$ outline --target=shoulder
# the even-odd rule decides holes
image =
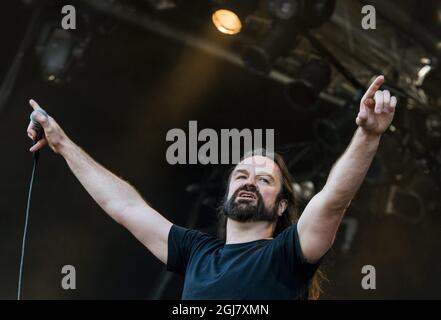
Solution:
[[[207,243],[222,242],[211,234],[194,229],[192,229],[173,224],[170,230],[168,238],[169,242],[173,242],[178,243],[182,245],[189,245],[193,246]]]

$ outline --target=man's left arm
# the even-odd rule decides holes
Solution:
[[[388,128],[393,118],[397,101],[395,97],[391,97],[389,91],[383,91],[379,90],[384,81],[384,76],[379,76],[371,85],[361,100],[359,112],[356,119],[358,127],[347,149],[334,165],[323,189],[312,198],[302,213],[297,225],[299,237],[303,255],[307,261],[312,263],[317,261],[329,250],[333,243],[339,226],[346,211],[364,179],[377,150],[382,133]]]

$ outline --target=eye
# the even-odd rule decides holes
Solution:
[[[258,180],[265,182],[265,183],[269,183],[269,180],[266,178],[262,177]]]
[[[235,178],[237,179],[242,179],[246,178],[245,175],[240,175]]]

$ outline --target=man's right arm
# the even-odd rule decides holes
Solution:
[[[71,170],[86,190],[104,211],[110,215],[114,220],[125,227],[159,259],[166,264],[167,258],[167,246],[168,234],[172,224],[155,210],[151,208],[136,190],[127,182],[117,176],[96,162],[84,151],[68,139],[60,149],[60,153],[65,159]]]
[[[167,263],[168,236],[172,223],[148,205],[134,187],[99,164],[77,145],[69,139],[52,117],[46,118],[39,113],[35,113],[35,118],[42,126],[45,132],[45,137],[30,150],[36,151],[47,143],[53,151],[63,156],[72,172],[87,191],[103,210],[107,213],[117,222],[125,227],[159,259],[164,263]],[[27,133],[32,137],[35,133],[30,126]],[[35,110],[40,107],[32,100],[31,105]]]

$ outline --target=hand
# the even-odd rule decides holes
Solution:
[[[381,75],[376,78],[367,91],[361,100],[359,113],[358,114],[356,120],[357,125],[361,127],[368,134],[380,135],[386,131],[393,119],[397,102],[396,96],[391,96],[388,90],[383,91],[379,90],[384,81],[384,76]]]
[[[41,112],[35,111],[41,107],[35,101],[31,99],[29,102],[31,106],[34,110],[32,114],[33,118],[41,125],[44,131],[43,137],[38,141],[30,148],[30,152],[34,152],[42,148],[48,143],[50,147],[55,153],[59,153],[63,142],[68,139],[64,132],[52,117],[49,116],[45,117]],[[37,136],[37,132],[33,128],[32,120],[27,129],[27,133],[30,138],[35,141]]]

